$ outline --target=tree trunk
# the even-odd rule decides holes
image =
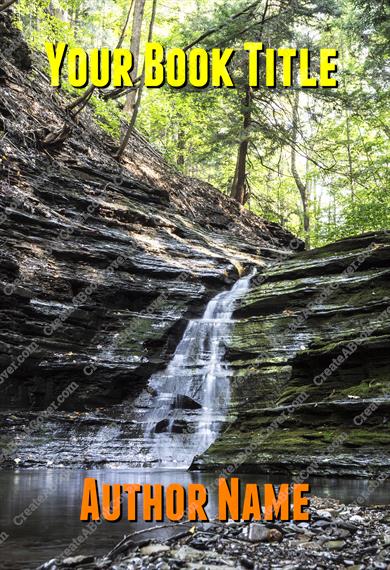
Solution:
[[[293,105],[293,113],[292,120],[293,124],[292,129],[291,165],[291,171],[300,194],[302,204],[303,216],[303,224],[305,236],[305,241],[306,249],[310,249],[310,225],[309,202],[309,191],[307,181],[303,182],[299,174],[296,163],[297,155],[296,147],[298,138],[299,114],[298,116],[299,100],[299,93],[298,90],[294,96]]]
[[[137,76],[138,72],[142,27],[146,0],[135,0],[132,30],[130,49],[133,55],[134,61],[133,70],[131,74],[133,82]],[[131,91],[127,96],[124,107],[124,111],[131,115],[133,114],[137,96],[136,91]]]
[[[347,110],[346,115],[346,119],[347,141],[347,151],[348,155],[349,173],[350,182],[351,196],[351,200],[353,204],[354,202],[355,195],[354,190],[354,180],[353,167],[351,147],[351,140],[350,123],[350,119],[349,110]]]
[[[231,190],[231,197],[233,198],[242,205],[246,203],[249,197],[249,188],[247,183],[246,168],[250,134],[249,132],[251,124],[251,108],[252,92],[248,83],[245,88],[245,93],[243,115],[243,136],[238,151],[237,160],[234,178]],[[260,35],[262,33],[269,5],[269,0],[266,0],[259,28]],[[240,13],[234,15],[230,19],[235,19],[241,15],[249,11],[254,7],[257,7],[258,2],[248,6]]]
[[[8,0],[4,3],[0,4],[0,12],[4,11],[6,9],[16,2],[18,0]]]
[[[117,152],[114,157],[120,160],[125,150],[130,139],[131,134],[135,126],[138,115],[139,110],[142,97],[145,80],[145,61],[144,61],[139,88],[137,92],[137,97],[130,123],[124,136],[122,140],[119,148]],[[153,36],[153,32],[156,15],[157,5],[157,0],[153,0],[152,12],[149,26],[148,39],[149,44],[152,40]]]
[[[185,163],[185,158],[184,153],[186,145],[185,144],[185,134],[182,128],[179,128],[178,132],[177,147],[178,152],[177,159],[177,165],[181,168],[179,169],[183,170]],[[181,117],[179,117],[179,120],[181,120]]]
[[[67,105],[65,109],[70,110],[80,107],[73,113],[75,117],[84,108],[95,90],[95,86],[91,84],[82,95],[72,102]],[[122,28],[121,34],[117,45],[117,49],[121,48],[127,28],[130,16],[131,11],[133,6],[134,0],[131,0],[127,14],[126,19]]]
[[[312,234],[316,242],[318,242],[320,232],[320,228],[321,224],[320,224],[322,208],[322,195],[321,188],[318,193],[317,184],[317,179],[314,179],[311,184],[310,194],[312,206],[313,216],[314,222],[314,226],[312,229]]]
[[[231,197],[235,199],[239,204],[244,205],[248,197],[246,179],[246,166],[249,142],[249,130],[251,123],[251,90],[248,84],[245,88],[245,93],[243,113],[244,120],[243,123],[243,129],[242,133],[243,137],[240,143],[237,156],[237,160],[234,178],[231,190]]]

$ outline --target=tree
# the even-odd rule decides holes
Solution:
[[[129,125],[122,140],[118,150],[114,156],[119,160],[122,156],[126,148],[133,130],[135,126],[137,119],[140,107],[143,91],[145,80],[145,63],[144,61],[141,77],[140,83],[137,92],[137,97]],[[147,40],[149,44],[152,40],[153,36],[153,31],[155,22],[157,6],[157,0],[153,0],[152,12],[149,27],[148,40]]]
[[[138,67],[140,55],[140,51],[142,27],[146,0],[135,0],[131,36],[131,44],[130,49],[133,55],[133,60],[134,64],[131,76],[133,81],[137,78],[138,72]],[[137,93],[133,90],[127,94],[124,110],[126,112],[131,116],[133,113],[137,98]]]
[[[4,3],[0,4],[0,12],[4,11],[5,10],[14,4],[17,0],[6,0]]]
[[[303,217],[303,224],[305,239],[305,245],[308,250],[310,247],[310,226],[309,203],[309,191],[308,180],[303,181],[298,171],[297,164],[297,151],[299,122],[299,91],[296,90],[293,97],[292,114],[292,130],[291,153],[291,170],[301,198]],[[307,166],[307,159],[306,161],[306,168]]]
[[[243,116],[243,124],[242,137],[239,145],[235,172],[231,190],[231,197],[235,199],[239,204],[244,205],[248,198],[248,188],[246,172],[247,159],[248,153],[251,122],[251,90],[248,84],[245,87],[245,97],[243,103],[243,108],[242,112]]]

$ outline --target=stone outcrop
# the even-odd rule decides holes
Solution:
[[[319,475],[370,475],[390,467],[389,391],[390,379],[390,234],[383,232],[342,240],[317,250],[300,253],[293,259],[280,262],[258,275],[236,313],[237,320],[229,346],[229,358],[234,371],[232,380],[233,396],[229,426],[207,453],[194,461],[193,468],[222,470],[231,465],[234,471],[298,473],[310,466],[310,472]]]
[[[121,165],[112,156],[115,143],[96,123],[88,108],[74,120],[65,109],[67,98],[58,90],[52,89],[36,55],[31,55],[6,14],[0,15],[0,127],[1,167],[0,354],[2,424],[0,443],[19,441],[16,456],[35,462],[79,463],[88,462],[103,429],[105,444],[96,455],[117,461],[117,443],[112,435],[118,432],[115,422],[124,423],[123,440],[129,425],[129,441],[134,437],[132,419],[114,406],[131,403],[143,388],[150,374],[168,363],[189,318],[201,314],[209,298],[229,286],[251,265],[263,266],[282,252],[291,253],[288,247],[293,236],[275,224],[259,219],[206,183],[184,177],[170,167],[153,147],[135,132]],[[55,402],[43,424],[25,438],[26,425]],[[78,386],[60,402],[56,401],[73,381]],[[52,133],[65,133],[69,134],[51,145]],[[123,447],[122,459],[126,460],[128,451]],[[106,450],[107,434],[112,446]]]

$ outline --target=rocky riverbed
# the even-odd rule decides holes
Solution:
[[[82,556],[73,555],[61,560],[51,560],[41,566],[39,570],[64,570],[70,568],[84,570],[107,569],[114,570],[171,570],[188,569],[219,570],[231,568],[254,570],[300,570],[310,568],[315,569],[386,570],[390,569],[390,508],[386,506],[361,506],[357,504],[345,505],[335,500],[312,498],[310,508],[311,518],[310,522],[257,522],[247,523],[231,521],[227,523],[215,522],[192,524],[176,524],[174,537],[164,542],[149,538],[150,532],[141,531],[125,538],[106,557]]]

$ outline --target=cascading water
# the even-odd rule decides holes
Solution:
[[[244,295],[249,287],[253,272],[237,281],[230,291],[220,293],[210,301],[202,318],[190,321],[171,361],[166,370],[152,375],[149,384],[149,393],[153,393],[152,411],[148,414],[145,438],[150,442],[152,462],[165,466],[188,467],[194,456],[206,450],[215,439],[228,410],[230,395],[229,367],[224,361],[226,343],[233,324],[232,316],[236,301]]]

